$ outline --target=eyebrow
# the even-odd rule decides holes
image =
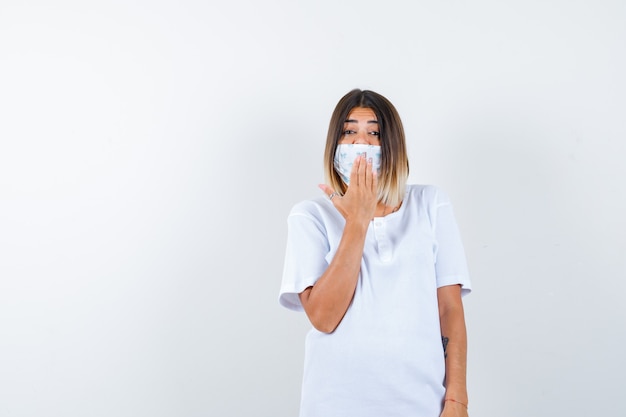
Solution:
[[[344,123],[358,123],[358,121],[354,119],[348,119],[347,121],[346,119]],[[366,122],[369,124],[378,124],[378,121],[376,120],[371,120]]]

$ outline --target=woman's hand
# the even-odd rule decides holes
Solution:
[[[371,158],[367,159],[361,155],[354,162],[350,176],[350,182],[344,196],[336,195],[330,199],[337,209],[347,221],[355,221],[361,223],[368,223],[374,216],[378,201],[377,196],[377,175],[373,171]],[[330,198],[333,194],[334,190],[327,185],[320,185],[320,187]]]
[[[440,417],[468,417],[468,412],[466,406],[462,404],[450,401],[445,401],[444,408],[442,412]]]

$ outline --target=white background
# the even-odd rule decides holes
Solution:
[[[277,305],[289,209],[297,201],[319,195],[325,134],[332,109],[341,96],[353,88],[373,89],[391,99],[404,119],[409,145],[412,182],[437,184],[452,196],[470,264],[475,293],[467,298],[470,413],[475,416],[624,416],[626,248],[626,168],[626,3],[622,1],[452,1],[136,1],[0,1],[0,416],[297,416],[306,318]]]

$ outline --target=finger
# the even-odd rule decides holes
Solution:
[[[318,186],[327,196],[331,201],[335,198],[339,196],[339,193],[335,192],[335,190],[331,187],[325,184],[319,184]]]
[[[373,172],[372,165],[373,163],[372,158],[368,158],[366,163],[365,174],[365,186],[370,189],[372,188],[373,180],[372,176]]]
[[[373,170],[372,171],[372,189],[374,192],[378,192],[378,172]]]
[[[364,155],[363,154],[359,157],[358,172],[358,185],[361,186],[365,186],[367,185],[365,175],[366,177],[367,163]]]
[[[325,184],[318,184],[318,186],[329,198],[334,191],[331,187]]]
[[[358,156],[354,159],[353,165],[350,174],[350,185],[358,185],[359,181],[358,180],[358,171],[360,159],[362,157]]]

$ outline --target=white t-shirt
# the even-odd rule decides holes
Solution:
[[[450,201],[441,190],[433,186],[409,185],[399,211],[371,220],[367,233],[359,278],[353,300],[341,322],[333,333],[327,335],[312,328],[306,337],[304,371],[300,417],[438,417],[443,406],[445,366],[438,312],[437,287],[461,283],[463,296],[471,291],[464,252]],[[284,307],[299,311],[303,310],[298,294],[316,282],[330,263],[338,247],[345,223],[344,219],[327,198],[319,198],[295,204],[288,218],[288,237],[283,277],[279,300]]]

